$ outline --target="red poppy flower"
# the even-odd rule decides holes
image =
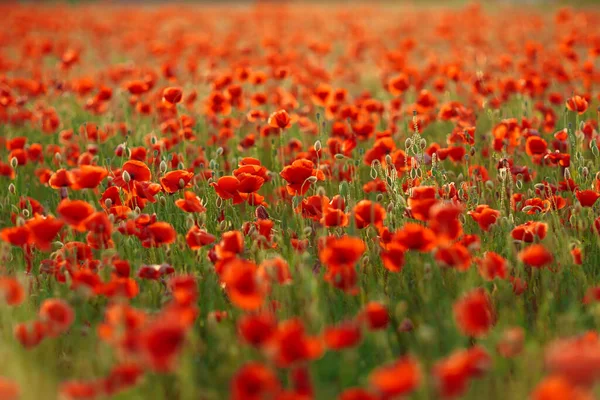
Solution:
[[[167,372],[172,370],[176,365],[177,357],[186,339],[186,333],[184,325],[173,319],[174,318],[159,318],[149,326],[140,339],[145,358],[150,368],[155,371],[160,372]]]
[[[97,166],[89,165],[82,165],[77,168],[72,170],[71,174],[73,181],[72,189],[76,190],[87,189],[93,189],[97,188],[104,178],[108,177],[108,172],[106,168]]]
[[[580,248],[576,247],[571,250],[571,254],[573,259],[574,264],[578,265],[582,265],[583,261],[582,252]]]
[[[364,389],[358,388],[350,388],[345,390],[339,395],[339,400],[377,400],[377,396],[368,391]]]
[[[272,398],[274,399],[281,390],[279,382],[275,373],[265,366],[255,362],[251,362],[242,367],[231,380],[230,389],[231,393],[230,400],[260,400]]]
[[[428,226],[436,235],[438,242],[442,244],[451,242],[459,238],[463,234],[462,225],[458,218],[461,214],[463,210],[461,206],[454,203],[444,203],[440,202],[431,207],[429,211],[429,217]]]
[[[259,281],[257,273],[257,267],[254,263],[237,258],[233,258],[224,263],[221,277],[228,295],[233,304],[244,310],[256,310],[262,305],[265,299],[266,291],[264,284]]]
[[[468,213],[474,221],[478,223],[479,227],[486,232],[490,229],[491,225],[495,224],[500,215],[500,211],[492,209],[487,205],[478,205],[475,210]]]
[[[578,190],[574,192],[577,199],[578,199],[582,207],[592,207],[598,199],[599,197],[600,199],[600,194],[593,190],[584,190],[582,191]]]
[[[15,278],[7,277],[0,277],[0,298],[3,298],[6,304],[10,306],[17,306],[23,303],[25,296],[25,291],[21,284]]]
[[[166,193],[172,194],[178,191],[192,186],[191,181],[194,176],[194,173],[183,170],[177,170],[175,171],[170,171],[160,178],[160,182],[163,189]]]
[[[209,233],[195,225],[186,233],[186,242],[191,250],[198,250],[203,247],[214,242],[215,241],[215,237]]]
[[[421,221],[425,221],[429,220],[429,214],[430,210],[438,201],[436,198],[436,188],[432,186],[417,186],[409,190],[410,195],[407,202],[412,216],[414,218]]]
[[[29,229],[31,239],[35,246],[42,251],[50,251],[52,242],[64,224],[64,222],[53,217],[52,216],[44,217],[38,215],[27,221],[25,226]]]
[[[553,255],[542,245],[538,244],[534,244],[526,248],[519,253],[519,259],[525,264],[531,267],[537,268],[541,268],[548,264],[552,263],[554,259]]]
[[[277,329],[277,321],[274,315],[269,312],[262,312],[258,314],[249,314],[242,317],[238,323],[238,332],[241,338],[246,342],[255,347],[260,347],[268,341]]]
[[[64,187],[68,188],[74,185],[75,179],[72,173],[64,169],[60,169],[53,173],[48,182],[51,188],[58,189]]]
[[[72,227],[72,228],[81,232],[85,231],[86,229],[83,223],[94,211],[94,208],[87,202],[80,200],[74,200],[64,199],[59,204],[56,210],[57,213],[61,216],[62,220]]]
[[[586,99],[580,96],[576,95],[567,100],[566,105],[567,109],[571,111],[576,112],[581,115],[582,114],[586,111],[588,107],[588,103]]]
[[[270,115],[268,122],[269,126],[274,127],[272,128],[286,129],[292,126],[292,121],[287,111],[283,110],[279,110]]]
[[[192,213],[201,213],[206,211],[205,207],[202,200],[192,191],[185,191],[183,199],[177,199],[175,202],[176,206],[185,212]]]
[[[437,245],[437,239],[434,232],[430,229],[416,223],[406,223],[401,229],[394,234],[392,241],[399,244],[402,247],[407,250],[414,250],[425,253],[430,251]]]
[[[3,377],[0,377],[0,397],[4,400],[19,400],[21,397],[21,391],[19,385],[15,382]]]
[[[538,155],[544,155],[547,151],[547,144],[545,140],[538,136],[531,136],[527,138],[526,145],[526,154],[531,156]]]
[[[152,247],[157,247],[163,245],[174,243],[176,238],[176,232],[172,225],[166,222],[155,222],[147,227],[149,237],[147,239],[146,245]]]
[[[513,239],[530,243],[534,241],[535,237],[538,237],[540,240],[545,238],[547,232],[548,226],[546,223],[535,221],[529,221],[516,227],[512,230],[511,235]]]
[[[564,399],[575,400],[592,400],[593,398],[592,394],[587,392],[586,390],[571,383],[566,379],[560,376],[551,376],[546,378],[539,383],[531,394],[531,400],[560,400]]]
[[[467,336],[476,337],[484,336],[491,328],[495,321],[494,311],[490,300],[486,292],[481,289],[477,289],[468,293],[456,302],[453,307],[455,320],[461,332]]]
[[[60,299],[47,299],[40,305],[39,315],[40,319],[45,325],[45,333],[50,337],[55,337],[67,331],[75,319],[75,313],[69,304]]]
[[[342,270],[350,270],[354,271],[354,267],[364,252],[366,247],[362,239],[346,236],[339,238],[329,237],[325,240],[325,244],[320,250],[319,255],[320,261],[329,269],[325,279],[334,283],[336,281],[341,284],[345,281],[339,279],[344,275]],[[350,278],[354,275],[351,275],[347,278]]]
[[[0,238],[5,242],[9,243],[14,246],[22,247],[30,243],[31,239],[31,234],[29,228],[26,226],[19,226],[15,227],[11,227],[5,228],[0,231]]]
[[[360,313],[359,320],[365,321],[367,326],[369,330],[374,330],[385,329],[389,322],[390,318],[388,310],[383,304],[376,302],[368,302]]]
[[[383,220],[385,219],[386,213],[385,209],[378,203],[374,203],[369,200],[360,200],[356,205],[353,210],[354,215],[357,228],[362,229],[372,224],[380,229],[383,225]]]
[[[459,271],[467,271],[471,265],[471,255],[467,247],[465,247],[462,243],[458,242],[448,246],[439,248],[435,254],[435,259],[444,266],[455,268]]]
[[[282,178],[287,181],[287,191],[289,195],[304,195],[310,188],[312,183],[316,182],[317,180],[322,181],[325,179],[324,173],[322,171],[314,169],[314,165],[312,161],[304,159],[300,159],[295,161],[290,165],[285,167],[280,174]]]
[[[485,280],[490,281],[496,278],[505,279],[508,273],[507,266],[508,265],[507,260],[498,254],[494,252],[489,251],[485,253],[484,257],[476,260],[479,270],[480,274]]]
[[[327,347],[333,350],[340,350],[356,346],[360,341],[362,337],[361,331],[359,325],[354,322],[347,322],[336,326],[326,328],[324,334],[324,340]]]
[[[498,352],[501,356],[506,358],[510,358],[514,357],[518,355],[522,352],[524,345],[525,334],[524,330],[520,327],[515,327],[506,329],[496,347]]]
[[[240,181],[234,176],[223,176],[216,182],[212,182],[210,185],[215,188],[215,190],[219,197],[225,200],[229,199],[233,199],[233,204],[238,204],[243,203],[244,199],[241,197],[239,190],[240,186]]]
[[[553,342],[546,348],[545,355],[545,367],[552,373],[564,377],[572,384],[584,387],[590,387],[600,379],[600,343],[597,332],[591,331],[587,333],[572,338],[560,339]]]
[[[30,323],[22,323],[15,325],[13,332],[15,338],[20,342],[23,347],[28,348],[32,348],[38,345],[46,336],[46,326],[43,322],[39,321],[34,321]]]
[[[277,329],[266,345],[265,350],[273,359],[277,366],[285,368],[292,366],[300,362],[313,360],[321,356],[323,351],[323,347],[319,339],[306,335],[304,326],[299,319],[293,319],[282,322],[278,325]]]
[[[173,105],[178,103],[181,102],[183,96],[182,89],[178,87],[169,87],[163,90],[163,101]]]
[[[391,398],[401,396],[405,396],[416,390],[421,383],[422,378],[418,363],[411,356],[406,356],[391,364],[376,368],[369,376],[369,381],[375,392],[379,393],[384,398]]]
[[[62,382],[59,387],[58,390],[60,397],[66,400],[93,400],[100,396],[102,389],[102,385],[100,381],[94,380],[87,381],[73,380]]]
[[[480,375],[489,368],[491,361],[490,357],[484,349],[480,347],[474,347],[467,350],[458,350],[445,359],[437,362],[434,366],[432,373],[434,377],[438,392],[442,398],[453,398],[461,396],[467,391],[469,380]]]

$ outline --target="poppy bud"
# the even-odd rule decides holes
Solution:
[[[383,195],[382,193],[378,193],[376,197],[376,201],[379,202],[381,202],[383,199]]]
[[[123,171],[122,174],[122,178],[125,183],[129,183],[131,181],[131,177],[128,171]]]
[[[104,203],[106,208],[109,209],[112,207],[113,203],[112,199],[108,198],[106,199],[105,199]]]
[[[319,152],[322,148],[322,146],[320,140],[317,140],[314,144],[313,149],[314,147],[315,152]]]
[[[433,343],[435,339],[435,333],[433,329],[428,326],[424,325],[418,329],[417,333],[419,337],[420,340],[427,344],[429,343]]]
[[[564,169],[564,178],[568,180],[569,178],[570,180],[571,176],[569,168],[568,167]]]
[[[10,163],[13,169],[16,169],[18,165],[18,161],[16,157],[12,157],[10,161]]]
[[[186,219],[186,229],[191,229],[195,224],[194,218],[190,215],[188,215]]]
[[[414,327],[414,325],[410,319],[409,318],[405,318],[400,324],[398,327],[398,331],[401,332],[409,332],[413,331]]]
[[[16,192],[16,188],[14,184],[12,183],[10,183],[8,187],[8,189],[11,194],[15,194]]]
[[[223,147],[218,147],[220,148],[217,148],[216,152],[217,156],[221,156],[222,155],[224,151]]]
[[[349,189],[348,184],[346,181],[342,181],[339,185],[339,192],[342,197],[346,197],[348,195],[348,191]]]
[[[311,176],[307,178],[307,181],[311,183],[315,183],[316,182],[318,178],[315,176]]]
[[[303,229],[303,233],[304,237],[308,237],[312,236],[313,230],[311,227],[306,227]]]
[[[62,155],[58,152],[54,154],[55,161],[60,162],[62,161]]]
[[[22,215],[26,218],[28,218],[30,215],[30,213],[28,209],[23,209],[22,211]]]
[[[506,172],[506,168],[501,168],[499,171],[499,175],[501,180],[504,181],[506,178],[507,173]]]
[[[167,163],[163,160],[162,160],[159,166],[159,168],[160,172],[164,174],[167,170]]]
[[[339,153],[335,154],[335,158],[339,160],[341,160],[345,158],[346,157],[342,154]]]
[[[391,166],[393,165],[393,161],[391,156],[390,154],[386,154],[385,159],[385,161],[387,165]]]

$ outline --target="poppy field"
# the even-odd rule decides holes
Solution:
[[[600,9],[489,5],[308,5],[259,2],[251,5],[0,4],[0,275],[0,400],[177,399],[287,400],[488,399],[588,400],[600,395],[600,173]]]

